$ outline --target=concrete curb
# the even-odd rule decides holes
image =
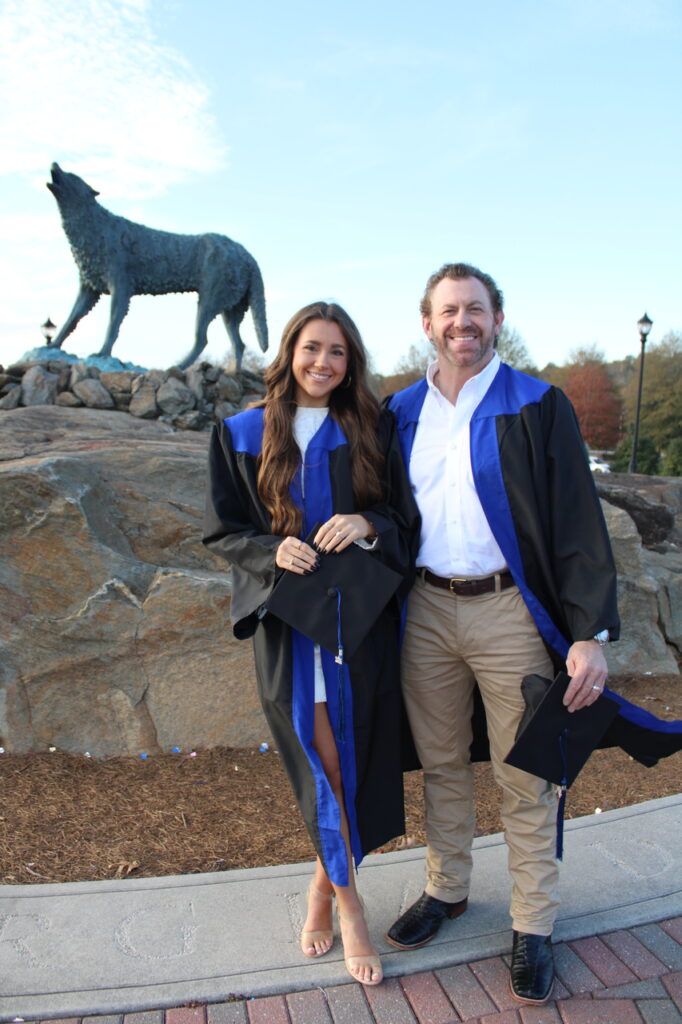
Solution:
[[[325,960],[305,960],[298,945],[311,869],[310,863],[208,874],[60,885],[0,886],[0,944],[3,966],[0,982],[0,1020],[71,1017],[173,1007],[189,1001],[220,1001],[232,994],[253,997],[348,983],[339,940]],[[682,799],[680,795],[566,822],[565,860],[561,872],[562,906],[554,934],[558,942],[626,928],[682,914]],[[445,924],[432,944],[410,953],[397,952],[381,938],[396,916],[421,893],[423,886],[423,848],[368,857],[358,873],[370,925],[388,978],[509,953],[511,946],[506,848],[500,833],[474,841],[474,874],[468,914]]]

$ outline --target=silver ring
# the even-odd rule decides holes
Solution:
[[[598,685],[593,685],[592,688],[594,690],[601,692],[601,687],[597,686]]]
[[[342,535],[342,531],[341,530],[337,530],[335,534],[335,536],[340,536]]]

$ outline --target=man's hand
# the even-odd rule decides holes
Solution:
[[[601,646],[594,640],[575,642],[569,649],[566,660],[567,672],[572,678],[562,701],[569,711],[576,711],[595,702],[604,688],[607,677],[607,662]]]

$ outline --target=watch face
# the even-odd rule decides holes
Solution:
[[[610,641],[610,635],[608,629],[605,629],[596,634],[594,638],[600,645],[604,645]]]

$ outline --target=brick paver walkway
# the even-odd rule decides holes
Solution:
[[[682,916],[652,924],[555,945],[557,980],[552,1001],[540,1007],[522,1006],[509,993],[508,957],[494,957],[444,969],[388,979],[377,988],[365,988],[355,983],[288,994],[213,1004],[127,1014],[53,1020],[48,1024],[454,1024],[463,1020],[471,1024],[682,1024]]]

